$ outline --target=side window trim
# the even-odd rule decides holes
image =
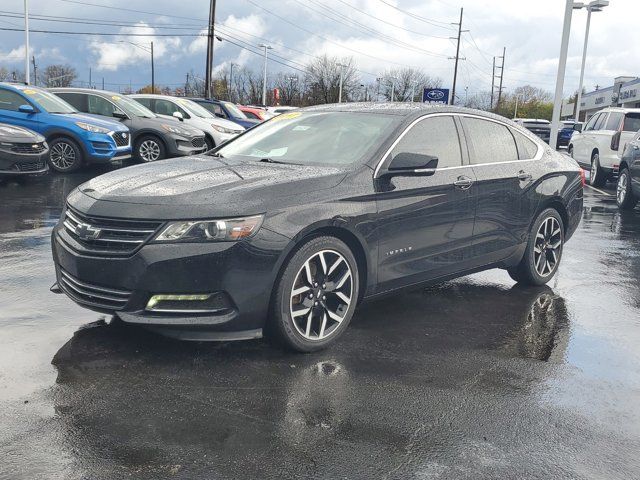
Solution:
[[[444,112],[440,113],[432,113],[426,114],[416,119],[407,126],[394,141],[381,157],[374,170],[373,179],[377,178],[382,167],[390,158],[390,154],[406,133],[416,124],[428,118],[439,116],[444,116],[462,117],[475,118],[492,122],[505,126],[508,129],[513,126],[499,120],[488,117],[466,113],[452,112]],[[522,127],[525,130],[522,134],[531,139],[537,147],[537,152],[534,158],[530,159],[515,160],[507,162],[490,162],[475,164],[464,164],[464,151],[463,153],[463,165],[459,167],[444,167],[441,169],[454,169],[475,167],[487,165],[521,162],[541,159],[545,148],[539,144],[537,140],[533,138],[534,135]],[[465,144],[468,143],[465,136]]]

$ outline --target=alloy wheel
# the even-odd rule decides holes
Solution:
[[[616,197],[618,205],[622,205],[626,197],[627,192],[628,176],[625,170],[621,174],[618,180],[617,188],[616,193]]]
[[[590,176],[590,184],[594,184],[596,180],[597,172],[598,167],[597,166],[598,159],[597,155],[594,155],[594,156],[591,163]]]
[[[334,250],[321,250],[307,259],[296,275],[290,294],[290,313],[294,326],[298,333],[308,340],[323,340],[335,333],[346,316],[349,307],[353,300],[353,278],[351,268],[343,255]]]
[[[157,160],[160,156],[160,147],[155,141],[151,140],[146,140],[140,144],[139,151],[140,158],[145,162],[151,162]]]
[[[50,156],[51,163],[60,170],[66,170],[72,167],[76,161],[76,154],[74,148],[69,144],[65,142],[58,142],[51,147]]]
[[[553,217],[549,217],[542,222],[537,232],[534,247],[534,265],[537,273],[542,277],[546,277],[552,274],[555,270],[558,264],[562,247],[562,230],[557,219]]]

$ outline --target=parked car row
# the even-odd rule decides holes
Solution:
[[[0,139],[0,175],[44,174],[50,168],[59,172],[72,172],[86,164],[118,162],[132,157],[138,162],[144,163],[168,158],[198,154],[220,145],[279,112],[269,113],[265,108],[251,108],[257,112],[255,119],[248,118],[239,107],[230,102],[147,94],[125,96],[114,92],[80,88],[59,88],[45,89],[27,85],[0,82]]]

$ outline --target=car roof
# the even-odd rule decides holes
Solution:
[[[117,92],[95,89],[86,88],[78,87],[52,87],[47,90],[54,92],[72,92],[85,93],[89,94],[90,93],[94,94],[107,96],[111,96],[115,95],[124,97],[125,95]]]
[[[630,113],[640,113],[640,108],[636,108],[616,107],[607,107],[601,110],[600,110],[594,114],[594,115],[598,113],[615,112]]]
[[[183,98],[197,102],[210,103],[218,104],[222,103],[222,101],[218,99],[209,99],[194,97],[181,97],[179,98]]]

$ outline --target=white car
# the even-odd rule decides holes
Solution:
[[[584,127],[579,124],[573,127],[576,131],[572,135],[568,148],[568,152],[581,166],[590,170],[590,185],[599,187],[604,185],[610,177],[617,175],[621,156],[627,142],[631,141],[640,127],[640,109],[611,107],[603,109],[591,117]]]
[[[208,150],[220,145],[236,136],[244,131],[244,127],[230,121],[216,117],[215,115],[191,100],[164,95],[150,94],[136,94],[129,96],[137,101],[157,114],[175,117],[181,120],[186,124],[196,128],[204,132]]]

